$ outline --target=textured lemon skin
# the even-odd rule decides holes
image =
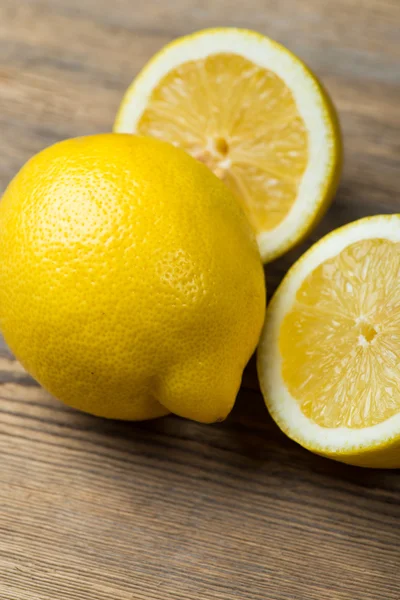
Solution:
[[[18,173],[5,192],[0,205],[0,328],[12,351],[30,373],[54,396],[75,408],[104,417],[135,420],[152,418],[171,412],[205,423],[226,418],[235,400],[243,370],[258,341],[265,313],[265,288],[263,271],[256,243],[242,210],[230,192],[208,169],[177,148],[154,139],[121,134],[104,134],[63,141],[37,154]]]
[[[361,452],[356,450],[352,453],[335,454],[323,453],[319,453],[324,457],[355,466],[370,468],[377,468],[396,469],[400,468],[400,441],[388,440],[380,446],[366,451],[365,450]]]

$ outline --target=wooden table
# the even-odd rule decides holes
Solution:
[[[396,600],[400,599],[400,477],[398,472],[361,470],[314,457],[284,437],[267,416],[257,385],[253,363],[247,370],[237,406],[226,423],[207,427],[173,417],[141,424],[108,422],[68,410],[41,390],[1,344],[0,355],[0,600]],[[400,137],[400,4],[399,0],[171,0],[142,2],[130,0],[0,0],[0,190],[31,154],[62,138],[110,130],[121,95],[135,73],[161,45],[186,32],[219,24],[256,28],[291,47],[322,77],[339,110],[345,138],[346,160],[343,179],[335,204],[311,240],[340,225],[363,215],[399,211]],[[287,268],[307,245],[267,268],[269,290],[273,290]]]

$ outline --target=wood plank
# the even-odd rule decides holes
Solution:
[[[253,360],[247,369],[236,407],[225,424],[206,426],[171,417],[148,423],[116,423],[76,413],[50,397],[21,368],[0,339],[0,598],[6,600],[184,600],[192,599],[229,600],[396,600],[400,597],[399,472],[369,471],[341,465],[307,453],[280,433],[267,415],[256,380]],[[136,3],[129,0],[1,0],[0,7],[0,193],[17,170],[35,151],[66,137],[110,130],[121,95],[134,75],[157,49],[172,38],[197,29],[222,24],[254,28],[290,46],[321,76],[339,110],[345,138],[346,160],[342,182],[332,209],[307,242],[266,269],[271,293],[293,261],[314,241],[333,228],[367,214],[399,211],[400,123],[398,116],[400,93],[399,0],[309,0],[305,3],[292,0],[220,0],[172,0],[162,3]]]

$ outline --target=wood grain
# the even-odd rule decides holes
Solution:
[[[0,600],[246,600],[398,600],[400,596],[400,478],[398,472],[369,471],[343,466],[312,455],[285,438],[268,418],[256,382],[253,362],[247,369],[237,405],[226,423],[207,427],[173,417],[142,424],[108,422],[68,410],[41,390],[0,343]],[[121,95],[135,73],[158,48],[172,38],[197,29],[222,24],[255,28],[290,46],[320,75],[338,107],[344,132],[346,157],[343,179],[334,206],[308,242],[268,268],[268,287],[272,291],[290,264],[314,240],[331,229],[363,215],[400,211],[398,174],[400,166],[400,41],[400,3],[396,0],[247,0],[179,0],[140,2],[129,0],[0,0],[0,192],[28,157],[47,145],[65,137],[110,130]]]

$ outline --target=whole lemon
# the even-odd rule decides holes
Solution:
[[[265,290],[263,270],[254,236],[237,200],[207,168],[176,147],[150,138],[119,134],[104,134],[63,141],[37,154],[21,170],[7,188],[0,204],[0,328],[9,346],[28,371],[55,397],[74,407],[96,415],[120,419],[148,419],[171,412],[203,422],[223,420],[232,408],[245,366],[258,341],[265,313]]]

